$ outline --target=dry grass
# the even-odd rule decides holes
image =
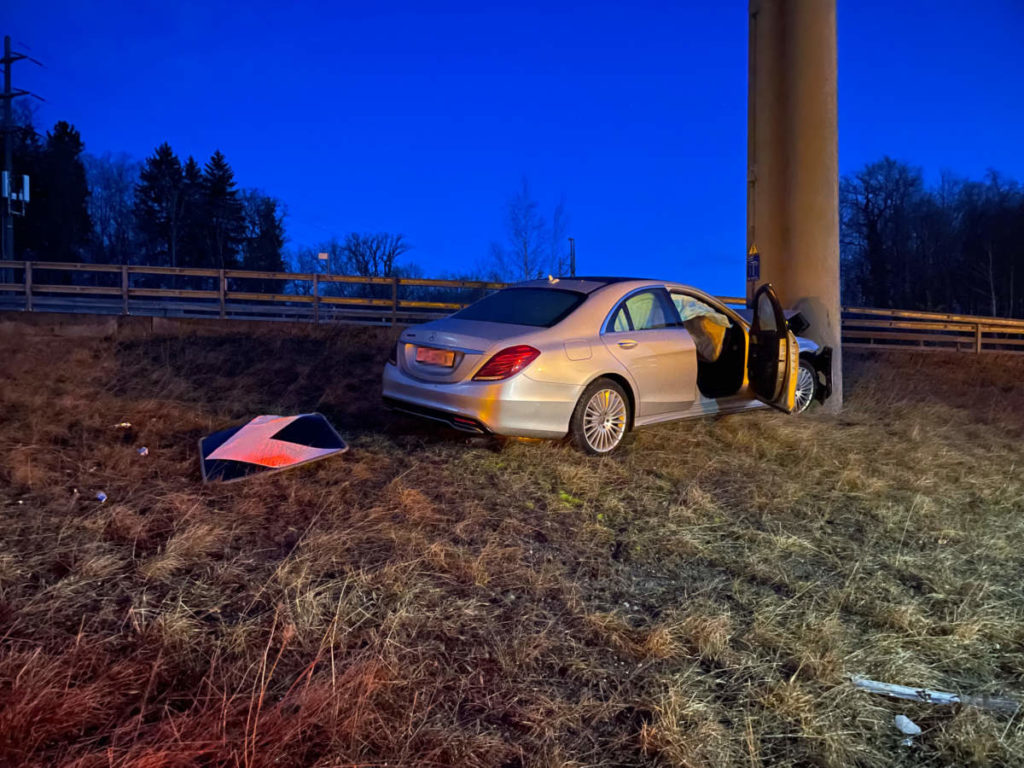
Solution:
[[[893,702],[854,691],[844,677],[855,672],[888,681],[980,693],[1021,693],[1024,668],[1024,474],[1024,361],[993,357],[849,357],[845,413],[788,418],[764,412],[650,429],[621,456],[599,461],[549,443],[491,445],[407,421],[392,422],[379,410],[377,380],[387,347],[383,331],[349,330],[318,334],[283,330],[260,337],[187,337],[128,342],[2,339],[0,378],[0,765],[148,768],[152,766],[746,766],[1023,765],[1024,739],[1019,723],[986,713]],[[353,445],[347,456],[231,486],[201,486],[195,452],[197,437],[257,413],[325,412]],[[891,717],[903,711],[926,729],[916,748],[902,750]]]

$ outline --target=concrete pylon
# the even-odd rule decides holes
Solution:
[[[826,407],[837,411],[842,405],[842,378],[840,336],[838,169],[836,17],[836,0],[750,0],[748,122],[747,296],[749,301],[756,287],[766,282],[773,283],[785,307],[799,309],[811,324],[804,335],[833,350],[833,394]],[[759,271],[751,262],[754,249],[759,257]]]

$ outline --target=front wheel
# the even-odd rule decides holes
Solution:
[[[817,386],[817,372],[810,361],[801,358],[798,369],[793,413],[801,413],[808,409],[815,398]]]
[[[603,378],[595,381],[587,387],[577,404],[570,422],[570,435],[575,446],[588,453],[596,455],[605,455],[611,453],[621,444],[630,423],[630,409],[628,397],[621,385],[611,379]]]

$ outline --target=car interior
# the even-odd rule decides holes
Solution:
[[[744,378],[746,334],[745,330],[722,313],[697,298],[682,293],[672,292],[671,297],[683,323],[696,345],[698,366],[697,386],[702,395],[711,399],[735,395],[742,386]]]

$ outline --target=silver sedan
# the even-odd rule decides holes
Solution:
[[[771,286],[763,286],[757,293],[750,321],[704,292],[685,285],[655,280],[583,277],[530,281],[500,290],[450,316],[404,330],[383,373],[383,396],[387,406],[474,433],[559,439],[568,435],[576,446],[589,453],[606,454],[616,449],[630,429],[667,421],[734,412],[766,404],[789,413],[801,407],[797,389],[802,369],[814,379],[806,398],[828,396],[830,351],[814,349],[804,354]]]

